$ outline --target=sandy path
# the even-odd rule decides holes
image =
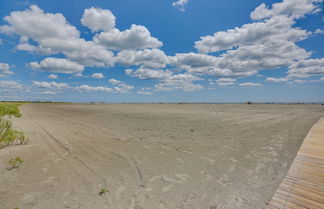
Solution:
[[[129,105],[34,105],[21,106],[23,117],[15,120],[15,126],[28,134],[31,142],[23,146],[13,146],[0,150],[0,208],[8,209],[15,208],[60,209],[65,208],[100,209],[104,208],[117,209],[175,209],[264,208],[287,171],[302,141],[310,128],[324,113],[322,107],[315,105]],[[26,161],[20,168],[9,171],[4,170],[8,159],[18,156]],[[107,188],[111,191],[101,197],[97,193],[103,188]]]

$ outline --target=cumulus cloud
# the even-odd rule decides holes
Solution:
[[[29,66],[34,69],[38,69],[42,71],[48,72],[61,73],[70,74],[77,73],[81,73],[84,69],[85,68],[81,65],[75,62],[71,61],[67,59],[61,58],[45,58],[45,59],[40,62],[41,63],[35,62],[33,62],[29,63]]]
[[[275,83],[282,82],[286,82],[290,79],[286,78],[279,78],[269,77],[265,79],[267,80],[265,81],[273,82],[277,82]]]
[[[112,88],[108,87],[101,86],[97,86],[81,85],[74,88],[77,90],[78,90],[86,92],[97,92],[116,93],[127,93],[131,90],[135,88],[134,87],[126,84],[124,82],[114,79],[110,79],[108,82],[114,86]]]
[[[290,65],[289,68],[288,73],[288,77],[306,78],[311,76],[314,75],[324,75],[324,58],[321,58],[317,59],[313,59],[301,60]]]
[[[9,90],[22,89],[22,85],[19,83],[15,81],[2,80],[1,82],[0,80],[0,88],[1,86],[0,90]]]
[[[174,56],[169,58],[171,65],[176,66],[177,68],[185,70],[191,73],[207,73],[207,71],[217,65],[219,58],[209,55],[199,54],[191,52],[192,53],[178,53]]]
[[[251,44],[263,44],[268,43],[269,45],[276,41],[283,41],[296,42],[305,39],[310,33],[304,30],[297,28],[293,28],[294,20],[286,16],[276,16],[272,18],[263,22],[256,22],[248,24],[225,31],[216,32],[213,36],[209,36],[201,37],[200,41],[195,42],[195,46],[201,53],[216,52],[222,50],[230,49],[234,47]]]
[[[313,32],[316,34],[323,34],[324,32],[324,30],[322,29],[317,29]]]
[[[47,77],[50,79],[57,79],[58,77],[58,76],[54,74],[51,74]]]
[[[154,70],[147,68],[140,68],[136,70],[135,71],[130,69],[128,69],[126,70],[126,74],[132,77],[134,77],[145,80],[146,79],[159,79],[161,80],[166,79],[172,76],[173,73],[171,71],[167,70]]]
[[[64,54],[69,59],[85,66],[113,66],[113,53],[109,51],[103,46],[99,45],[92,41],[87,41],[81,38],[79,32],[75,27],[68,23],[64,16],[59,13],[54,14],[50,13],[46,13],[37,6],[31,4],[30,9],[23,11],[15,11],[3,19],[9,24],[0,27],[0,32],[8,34],[17,34],[25,38],[25,41],[21,43],[17,46],[17,49],[35,52],[39,51],[46,52],[50,54]],[[30,45],[26,40],[31,39],[38,44],[36,46]]]
[[[11,71],[10,70],[10,65],[6,63],[0,63],[0,75],[9,75],[14,73]]]
[[[146,49],[142,50],[123,50],[119,52],[116,58],[116,62],[126,66],[138,65],[142,65],[143,67],[158,68],[164,68],[168,63],[169,65],[169,60],[165,53],[159,49]]]
[[[221,78],[216,80],[216,84],[220,86],[227,86],[234,85],[236,80],[238,79],[230,78]]]
[[[154,93],[147,91],[138,91],[137,94],[144,95],[151,95]]]
[[[283,1],[278,3],[274,3],[271,8],[267,8],[267,6],[263,3],[258,7],[251,13],[251,19],[256,20],[261,20],[266,18],[270,18],[274,16],[286,15],[287,16],[295,19],[303,17],[307,14],[312,13],[316,13],[320,11],[321,11],[318,4],[324,0],[285,0]]]
[[[165,79],[160,80],[160,83],[159,83],[155,85],[155,89],[158,91],[165,91],[180,90],[188,92],[195,91],[197,91],[203,89],[203,86],[199,84],[195,84],[191,82],[195,81],[200,80],[202,79],[198,77],[191,74],[176,74],[178,75],[173,75]]]
[[[50,91],[41,91],[43,92],[39,92],[38,94],[45,95],[56,95],[57,93],[58,92]]]
[[[174,2],[173,1],[172,6],[178,8],[179,10],[184,12],[185,10],[185,5],[190,1],[188,0],[178,0]]]
[[[116,28],[113,29],[109,31],[103,32],[102,32],[95,37],[94,38],[95,42],[105,46],[106,47],[111,50],[135,49],[156,48],[160,47],[163,45],[161,41],[154,37],[152,37],[149,31],[145,26],[137,25],[133,24],[130,28],[124,31],[121,31]]]
[[[94,32],[102,30],[104,31],[108,31],[114,28],[115,28],[115,22],[116,18],[115,17],[110,10],[98,8],[91,7],[93,8],[85,9],[81,21],[81,23],[85,26],[89,28]]]
[[[108,82],[113,85],[117,85],[122,83],[122,82],[118,80],[111,78],[113,79],[109,79]]]
[[[276,69],[282,67],[286,67],[303,60],[307,60],[312,54],[299,46],[296,43],[309,37],[312,33],[295,26],[296,20],[303,17],[307,14],[317,13],[320,9],[319,3],[324,0],[297,0],[297,4],[295,0],[285,0],[281,2],[273,4],[271,8],[267,8],[265,4],[262,4],[251,13],[251,19],[255,21],[251,23],[225,31],[217,32],[210,36],[203,36],[199,41],[195,42],[195,47],[201,53],[206,55],[190,53],[186,54],[176,54],[176,56],[169,58],[172,64],[191,73],[198,73],[216,76],[233,76],[242,77],[255,75],[258,71],[270,69]],[[219,56],[207,55],[206,53],[218,52],[224,50]]]
[[[70,88],[69,84],[65,83],[49,82],[33,81],[32,80],[32,84],[38,88],[45,89],[63,89]]]
[[[109,93],[113,92],[113,89],[111,88],[100,86],[93,86],[85,85],[81,85],[79,86],[74,88],[81,91],[92,92],[105,92]]]
[[[247,82],[246,83],[242,83],[238,84],[241,86],[245,86],[258,87],[263,85],[259,83]]]
[[[135,88],[133,87],[135,86],[132,86],[128,85],[123,82],[119,80],[113,79],[113,78],[108,81],[108,82],[114,86],[113,88],[113,92],[116,93],[126,93]]]
[[[101,73],[93,73],[91,76],[91,78],[100,79],[104,78],[104,75]]]

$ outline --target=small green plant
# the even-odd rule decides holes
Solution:
[[[0,117],[0,148],[7,146],[14,143],[23,144],[27,143],[27,139],[23,132],[17,131],[12,128],[12,124],[10,120],[3,117]]]
[[[17,158],[11,158],[8,162],[8,170],[12,170],[12,169],[20,167],[23,163],[24,161],[19,157],[15,157]]]
[[[109,193],[109,190],[105,188],[104,188],[100,190],[98,194],[99,195],[101,196],[107,193],[108,191]]]
[[[10,118],[12,115],[16,117],[21,117],[21,114],[18,107],[18,106],[22,104],[14,103],[0,103],[0,149],[4,147],[15,143],[16,144],[25,144],[27,141],[27,139],[23,132],[17,131],[12,128],[12,124],[10,120]]]

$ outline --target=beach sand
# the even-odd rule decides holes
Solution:
[[[29,139],[28,145],[10,146],[0,150],[0,209],[20,208],[25,209],[61,209],[65,208],[98,209],[214,209],[265,208],[282,179],[285,175],[308,131],[317,120],[324,116],[324,109],[321,105],[243,104],[97,104],[93,105],[79,104],[33,104],[20,106],[23,117],[14,119],[14,126],[28,135]],[[7,160],[18,156],[25,160],[21,167],[7,171]],[[97,194],[102,188],[108,188],[108,192],[102,195]]]

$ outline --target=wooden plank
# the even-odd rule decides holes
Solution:
[[[290,208],[295,209],[299,208],[316,209],[324,209],[324,118],[322,118],[314,125],[307,135],[297,154],[297,155],[286,176],[282,181],[272,198],[272,199],[266,209],[288,209]]]

